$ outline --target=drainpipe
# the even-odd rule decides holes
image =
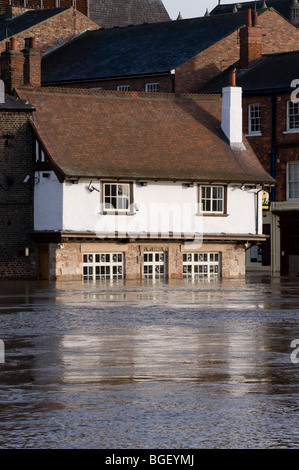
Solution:
[[[265,188],[262,188],[255,193],[256,195],[256,234],[258,234],[258,229],[259,223],[258,225],[259,215],[259,193]]]
[[[271,176],[275,179],[276,175],[276,151],[275,147],[276,139],[276,95],[272,93],[271,96],[271,135],[270,140],[271,138],[270,160],[270,172]],[[271,200],[275,202],[275,187],[272,187],[271,192]]]

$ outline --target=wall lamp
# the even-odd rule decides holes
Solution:
[[[93,192],[95,189],[98,193],[99,191],[99,189],[98,189],[92,185],[92,181],[91,180],[88,186],[88,190],[91,192]]]

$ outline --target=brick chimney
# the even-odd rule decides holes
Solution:
[[[41,54],[35,47],[35,38],[27,38],[25,41],[25,49],[21,51],[17,50],[17,37],[11,37],[9,42],[6,43],[6,50],[1,54],[0,59],[1,69],[0,78],[4,81],[7,93],[11,94],[15,88],[19,88],[25,85],[29,85],[33,87],[41,87]]]
[[[258,25],[258,18],[256,10],[252,15],[251,8],[246,11],[246,25],[240,29],[240,68],[248,68],[250,65],[252,63],[261,57],[262,53],[262,36],[261,29]]]
[[[6,50],[2,52],[0,57],[1,71],[1,78],[4,82],[8,94],[12,93],[13,89],[19,87],[23,85],[24,56],[21,52],[17,50],[17,41],[16,37],[11,37],[9,42],[6,43]]]
[[[242,142],[243,138],[242,125],[242,88],[236,86],[236,68],[231,68],[229,75],[229,86],[222,88],[222,116],[221,127],[229,142],[232,149],[238,150],[242,150],[245,148]]]
[[[35,38],[31,37],[25,39],[25,49],[22,51],[25,59],[24,64],[24,85],[30,85],[35,88],[39,88],[41,85],[41,53],[36,48]]]

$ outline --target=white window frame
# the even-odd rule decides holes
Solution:
[[[200,279],[204,278],[208,279],[215,278],[219,278],[221,273],[221,253],[217,252],[207,252],[191,253],[183,253],[183,278],[190,279]]]
[[[289,101],[287,101],[287,117],[286,122],[287,126],[287,133],[299,133],[299,102],[294,102],[291,100]],[[293,116],[298,116],[297,118],[298,122],[298,126],[296,127],[291,127],[290,123],[292,115]],[[297,113],[291,114],[290,111],[291,106],[294,106],[296,109],[297,107]]]
[[[248,135],[253,136],[258,136],[262,135],[261,130],[261,107],[260,103],[253,103],[248,105]],[[257,110],[258,111],[258,115],[256,115]],[[254,128],[257,126],[258,130]]]
[[[82,266],[83,280],[87,281],[108,280],[113,280],[124,279],[124,253],[119,252],[115,253],[83,253],[83,262]]]
[[[145,92],[152,93],[153,93],[159,92],[159,83],[157,82],[155,83],[147,83],[145,86]]]
[[[124,91],[129,91],[130,87],[130,85],[118,85],[117,87],[117,91],[122,91],[126,92]]]
[[[226,204],[225,200],[226,194],[225,186],[221,185],[207,185],[201,184],[203,185],[199,185],[199,201],[200,213],[205,214],[211,214],[218,215],[225,214],[225,208]],[[218,205],[217,201],[222,201],[222,210],[215,209],[213,211],[213,206]],[[207,190],[210,190],[211,196],[203,195],[203,188],[207,193]],[[222,188],[222,196],[220,199],[218,196],[218,190]],[[210,201],[210,209],[207,209],[207,201]],[[215,189],[217,189],[217,198],[215,195]]]
[[[299,200],[299,161],[297,162],[291,162],[287,163],[287,200]],[[298,197],[291,197],[291,194],[294,189],[291,190],[290,187],[291,184],[296,185],[298,193]],[[293,179],[292,176],[291,171],[290,171],[293,166],[297,167],[297,169],[298,179]]]
[[[143,255],[143,271],[144,279],[165,279],[167,274],[166,271],[166,256],[167,256],[166,252],[146,251]]]
[[[103,182],[102,186],[103,196],[103,213],[129,213],[131,204],[132,196],[132,183],[114,182]],[[127,200],[127,207],[121,207],[121,204],[119,204],[121,200]],[[120,193],[120,187],[126,188],[126,193],[125,191],[122,196]],[[110,186],[110,195],[106,194],[106,186]],[[112,190],[112,186],[116,186],[115,196]],[[107,200],[106,199],[110,198],[110,206]],[[115,208],[113,202],[117,203]]]

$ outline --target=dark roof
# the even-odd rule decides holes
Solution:
[[[291,91],[291,82],[298,76],[299,66],[299,51],[280,53],[264,55],[247,69],[237,69],[236,76],[237,86],[243,87],[243,93],[275,91]],[[222,88],[228,84],[229,69],[226,70],[206,84],[199,90],[202,93],[221,93]]]
[[[113,77],[161,73],[168,72],[233,32],[245,24],[245,12],[238,14],[226,15],[225,20],[219,15],[143,25],[128,27],[94,31],[89,31],[52,52],[44,56],[42,63],[42,83],[49,83],[73,80],[84,80]]]
[[[15,35],[32,27],[66,10],[66,8],[52,8],[54,9],[37,10],[27,11],[21,14],[10,19],[7,19],[4,14],[0,19],[0,42],[8,37]]]
[[[97,177],[135,179],[193,180],[231,182],[269,183],[273,182],[272,178],[266,173],[246,140],[244,142],[247,150],[233,152],[220,128],[221,108],[221,97],[185,95],[178,97],[171,94],[161,94],[102,92],[86,90],[53,89],[33,91],[23,89],[18,92],[20,97],[31,102],[37,108],[32,122],[35,129],[53,163],[65,177]]]
[[[34,107],[26,100],[23,100],[18,97],[17,97],[10,95],[5,95],[5,103],[0,103],[0,112],[3,111],[30,111],[30,112],[34,111]]]
[[[161,0],[98,0],[89,0],[89,17],[101,26],[107,28],[118,26],[126,26],[130,24],[140,24],[146,22],[151,23],[163,21],[170,21],[170,18]]]
[[[238,6],[238,11],[244,11],[250,8],[253,10],[256,8],[258,9],[262,9],[264,5],[264,0],[258,0],[256,1],[251,1],[240,3],[236,2],[222,5],[218,5],[211,11],[210,15],[224,14],[231,13],[236,5]],[[294,0],[266,0],[266,5],[268,8],[272,7],[284,17],[289,20],[291,19],[291,7]]]

